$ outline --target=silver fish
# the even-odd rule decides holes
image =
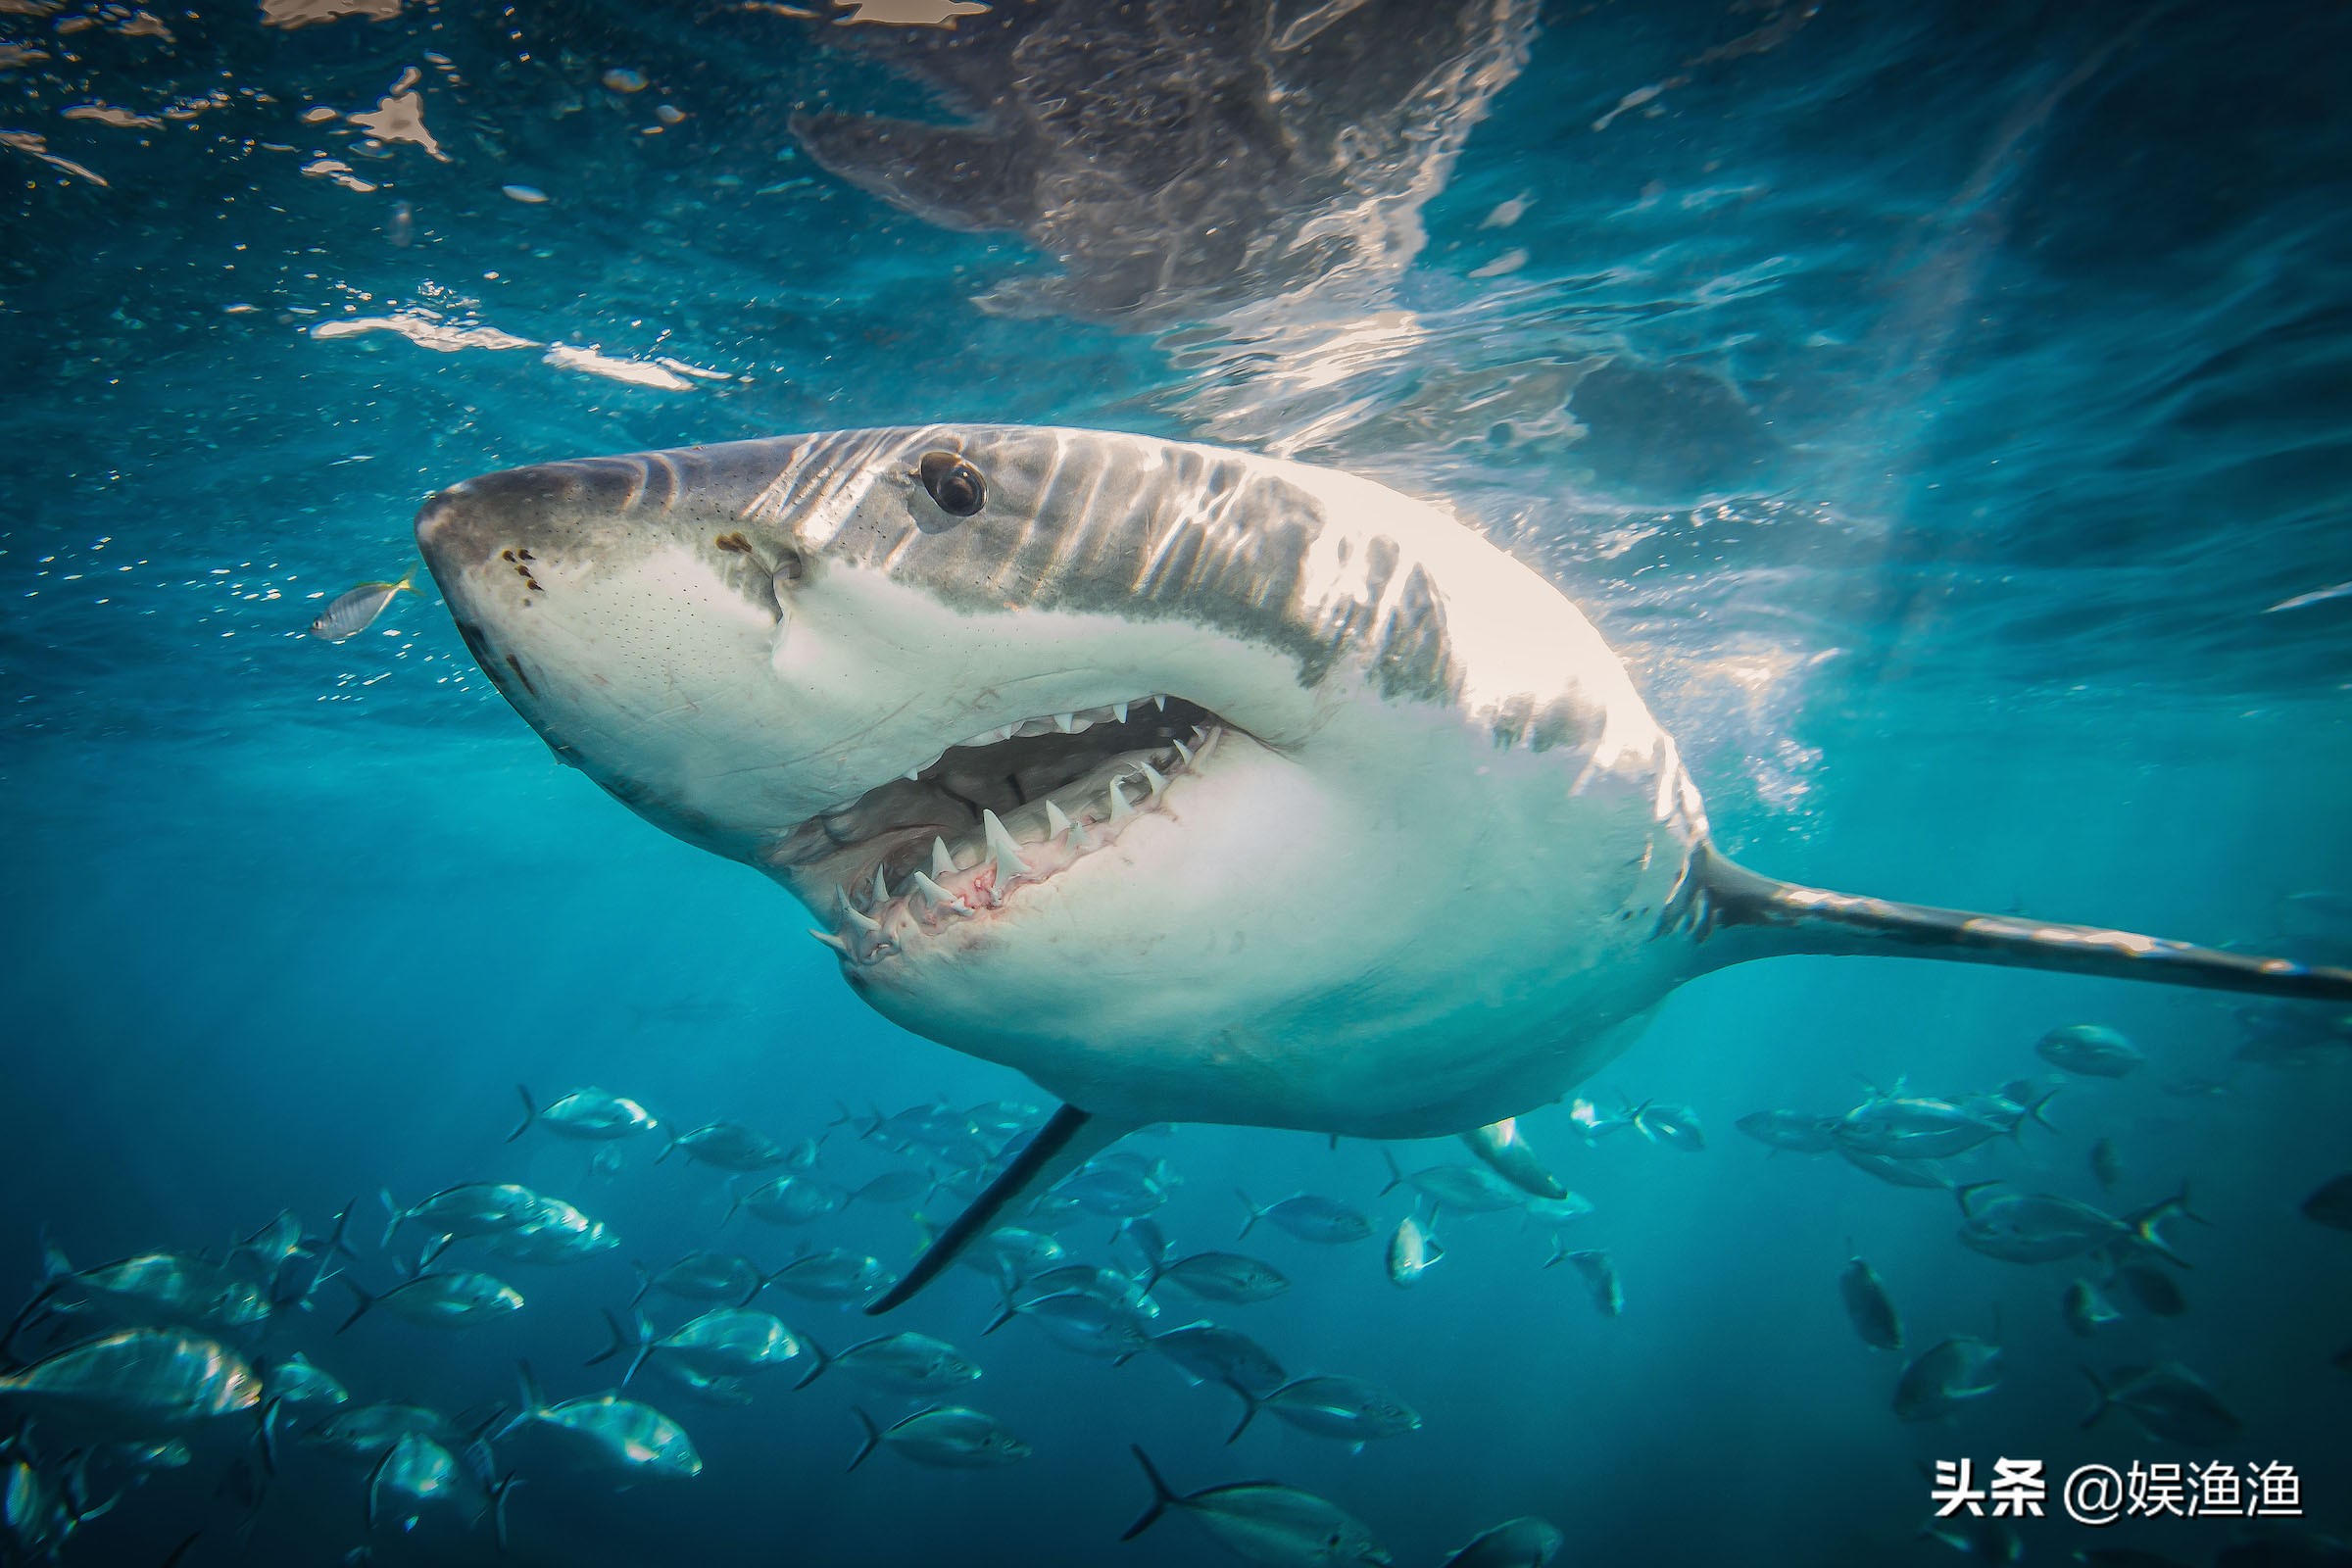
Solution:
[[[2102,1025],[2079,1024],[2059,1027],[2044,1034],[2034,1047],[2036,1054],[2056,1067],[2080,1075],[2121,1079],[2146,1062],[2146,1055],[2120,1032]]]
[[[339,643],[368,629],[400,592],[415,592],[412,569],[395,582],[377,581],[362,582],[336,598],[313,620],[308,629],[311,636],[332,643]]]
[[[1244,1254],[1211,1250],[1153,1265],[1144,1284],[1147,1291],[1165,1281],[1199,1298],[1230,1303],[1249,1303],[1266,1300],[1290,1289],[1290,1281],[1271,1265]]]
[[[1409,1185],[1431,1201],[1433,1212],[1447,1209],[1462,1213],[1498,1212],[1520,1207],[1527,1194],[1489,1168],[1447,1164],[1430,1167],[1407,1174],[1398,1167],[1392,1153],[1384,1148],[1382,1152],[1391,1173],[1391,1180],[1381,1191],[1384,1196],[1401,1185]]]
[[[1787,1110],[1766,1110],[1740,1117],[1735,1124],[1737,1129],[1771,1148],[1808,1154],[1830,1152],[1836,1146],[1834,1127],[1838,1119]]]
[[[354,1308],[336,1333],[344,1333],[374,1307],[382,1307],[410,1321],[431,1327],[462,1329],[520,1310],[525,1302],[519,1291],[490,1275],[471,1271],[454,1270],[421,1272],[379,1296],[368,1293],[348,1275],[339,1276],[358,1298]]]
[[[1623,1299],[1621,1282],[1612,1259],[1602,1250],[1558,1251],[1544,1266],[1549,1267],[1560,1261],[1566,1261],[1575,1269],[1586,1284],[1595,1309],[1605,1316],[1616,1317],[1622,1313]]]
[[[2081,1424],[2086,1429],[2095,1425],[2112,1409],[2122,1409],[2154,1440],[2200,1448],[2216,1448],[2236,1439],[2243,1424],[2196,1375],[2175,1362],[2151,1367],[2117,1367],[2111,1383],[2082,1368],[2096,1394],[2096,1405]]]
[[[2090,1338],[2105,1324],[2121,1320],[2123,1315],[2090,1281],[2079,1278],[2070,1284],[2062,1299],[2063,1316],[2071,1332],[2082,1338]]]
[[[1258,1220],[1266,1220],[1299,1240],[1324,1245],[1347,1245],[1369,1238],[1372,1228],[1370,1220],[1353,1206],[1337,1200],[1306,1194],[1298,1194],[1262,1207],[1237,1188],[1237,1195],[1250,1212],[1236,1240],[1246,1238]]]
[[[655,1130],[660,1123],[639,1102],[593,1087],[573,1090],[543,1108],[536,1105],[526,1086],[518,1084],[515,1088],[525,1106],[525,1117],[506,1141],[511,1143],[520,1139],[535,1123],[560,1137],[578,1141],[603,1142],[628,1138]]]
[[[835,1366],[867,1385],[890,1392],[925,1397],[950,1392],[982,1377],[982,1370],[947,1343],[916,1333],[899,1333],[855,1344],[836,1355],[828,1355],[811,1339],[803,1341],[816,1362],[797,1387],[805,1387],[823,1371]]]
[[[2002,1371],[2002,1352],[1997,1344],[1958,1335],[1930,1348],[1905,1367],[1894,1395],[1893,1407],[1898,1418],[1908,1422],[1932,1420],[1944,1415],[1964,1402],[1988,1396],[1997,1387]]]
[[[721,1121],[701,1126],[674,1137],[660,1158],[666,1159],[671,1152],[683,1152],[690,1159],[739,1173],[757,1172],[787,1163],[790,1153],[758,1132],[739,1123]]]
[[[1148,1320],[1133,1308],[1085,1293],[1069,1290],[1008,1306],[987,1330],[991,1333],[1016,1315],[1033,1323],[1065,1348],[1122,1363],[1151,1346]]]
[[[543,1428],[559,1435],[575,1456],[591,1466],[626,1479],[689,1479],[702,1473],[702,1461],[689,1437],[677,1423],[651,1406],[610,1393],[550,1403],[541,1391],[527,1362],[518,1363],[521,1408],[491,1440],[499,1444],[525,1427]]]
[[[769,1282],[790,1293],[810,1299],[841,1301],[862,1300],[889,1287],[895,1276],[874,1257],[834,1249],[794,1260],[772,1275]]]
[[[912,1461],[939,1468],[993,1468],[1020,1460],[1031,1453],[1030,1446],[983,1412],[960,1406],[937,1406],[912,1413],[884,1431],[860,1408],[852,1407],[864,1432],[864,1441],[847,1468],[854,1471],[884,1442]]]
[[[1840,1273],[1838,1284],[1841,1300],[1858,1336],[1873,1348],[1899,1350],[1903,1348],[1903,1336],[1899,1317],[1884,1283],[1865,1259],[1853,1255]]]
[[[768,1224],[799,1226],[843,1208],[851,1195],[845,1190],[806,1173],[785,1175],[739,1193],[729,1210],[729,1217],[740,1207]]]
[[[1249,1394],[1268,1394],[1288,1381],[1283,1365],[1269,1352],[1243,1333],[1202,1320],[1152,1336],[1152,1348],[1169,1358],[1196,1382],[1222,1382]]]
[[[1544,1519],[1532,1517],[1515,1518],[1485,1532],[1447,1558],[1441,1568],[1546,1568],[1565,1546],[1564,1533]]]
[[[698,1301],[728,1301],[746,1305],[774,1278],[738,1253],[693,1252],[657,1272],[646,1270],[642,1264],[636,1265],[641,1285],[630,1305],[635,1307],[647,1294],[657,1292],[682,1299]]]
[[[1408,1287],[1416,1283],[1425,1271],[1445,1256],[1443,1246],[1416,1219],[1408,1215],[1393,1234],[1387,1252],[1387,1269],[1392,1282],[1400,1287]]]
[[[172,1330],[139,1328],[124,1330],[64,1350],[14,1373],[0,1374],[0,1403],[31,1415],[76,1426],[128,1426],[143,1431],[183,1426],[254,1409],[263,1399],[263,1380],[239,1355],[219,1342]]]
[[[1940,1158],[1959,1153],[2000,1136],[2007,1130],[1999,1121],[1975,1114],[1950,1102],[1919,1098],[1876,1097],[1851,1110],[1835,1125],[1834,1135],[1845,1152],[1895,1158]]]
[[[1978,1183],[1958,1190],[1965,1217],[1958,1239],[1972,1250],[2002,1260],[2030,1264],[2079,1256],[2122,1236],[2133,1234],[2132,1226],[2087,1204],[2053,1194],[2007,1195],[1980,1203],[1971,1203],[1972,1195],[1991,1183]]]
[[[1393,1559],[1363,1523],[1321,1496],[1265,1480],[1231,1484],[1181,1495],[1170,1489],[1139,1446],[1132,1448],[1152,1490],[1152,1500],[1144,1514],[1123,1534],[1122,1540],[1134,1540],[1173,1506],[1194,1516],[1219,1544],[1244,1559],[1275,1568],[1334,1568],[1343,1564],[1388,1565]]]
[[[1288,1424],[1315,1435],[1333,1438],[1360,1446],[1367,1441],[1400,1435],[1420,1428],[1421,1416],[1387,1390],[1353,1377],[1325,1375],[1295,1379],[1261,1396],[1238,1384],[1229,1384],[1245,1403],[1244,1413],[1225,1441],[1230,1445],[1245,1432],[1260,1409],[1269,1410]]]
[[[1536,1198],[1556,1200],[1567,1196],[1565,1189],[1536,1155],[1514,1116],[1461,1135],[1470,1151],[1521,1192]]]

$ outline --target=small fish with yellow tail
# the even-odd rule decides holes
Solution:
[[[413,565],[399,581],[364,581],[334,599],[314,620],[308,629],[311,636],[332,643],[341,643],[368,629],[401,591],[415,592]]]

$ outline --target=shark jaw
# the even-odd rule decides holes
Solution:
[[[1040,887],[1100,850],[1114,849],[1145,813],[1167,809],[1177,779],[1189,784],[1208,765],[1228,733],[1217,716],[1190,702],[1153,696],[1008,723],[956,743],[927,764],[867,792],[849,808],[803,821],[762,858],[812,908],[824,908],[823,879],[834,876],[840,927],[811,933],[859,970],[916,954],[957,925],[996,914],[1020,889]]]

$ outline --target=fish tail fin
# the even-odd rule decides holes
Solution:
[[[659,1164],[664,1162],[675,1151],[678,1146],[678,1136],[663,1129],[664,1144],[662,1152],[656,1156],[654,1163]]]
[[[54,1243],[44,1222],[40,1229],[38,1239],[42,1257],[41,1282],[45,1285],[51,1285],[74,1273],[70,1259]]]
[[[863,1308],[867,1315],[883,1314],[907,1300],[947,1267],[966,1246],[993,1226],[999,1214],[1026,1196],[1043,1190],[1131,1130],[1129,1123],[1101,1118],[1066,1103],[1055,1111],[991,1184],[914,1262],[897,1284]]]
[[[1551,1253],[1542,1266],[1546,1269],[1556,1266],[1567,1258],[1569,1250],[1561,1237],[1555,1234],[1551,1239]]]
[[[1250,1426],[1263,1401],[1256,1396],[1237,1382],[1229,1378],[1224,1380],[1227,1387],[1243,1401],[1244,1407],[1242,1414],[1224,1442],[1228,1446],[1233,1445]]]
[[[378,1198],[387,1212],[387,1221],[379,1241],[379,1248],[388,1248],[399,1225],[405,1216],[387,1189],[379,1189]]]
[[[1970,1200],[1975,1193],[2001,1185],[2000,1179],[1987,1180],[1958,1185],[1951,1190],[1964,1217],[1972,1214]]]
[[[403,576],[391,585],[395,593],[400,591],[418,592],[414,585],[414,579],[420,564],[413,561],[404,571]]]
[[[1406,1179],[1391,1150],[1384,1144],[1381,1150],[1382,1156],[1390,1173],[1390,1179],[1380,1191],[1380,1196],[1385,1196],[1403,1183]]]
[[[860,1407],[853,1406],[852,1411],[859,1423],[863,1434],[862,1441],[847,1469],[853,1472],[868,1458],[882,1440],[882,1433],[869,1414]]]
[[[361,1200],[355,1197],[337,1212],[322,1250],[324,1253],[339,1254],[348,1259],[356,1260],[358,1254],[346,1238],[351,1217]]]
[[[516,1488],[525,1484],[524,1478],[512,1472],[497,1481],[491,1489],[491,1509],[496,1546],[501,1553],[507,1550],[509,1542],[508,1507],[511,1494]]]
[[[377,1298],[369,1293],[346,1272],[338,1275],[357,1299],[353,1309],[336,1331],[338,1335],[348,1330],[376,1303]]]
[[[992,1319],[983,1331],[983,1336],[992,1335],[1013,1319],[1018,1314],[1018,1306],[1013,1299],[1011,1293],[1008,1289],[1004,1295],[1003,1307]]]
[[[412,1278],[421,1274],[435,1262],[454,1242],[455,1236],[445,1234],[428,1240],[419,1250],[416,1265],[411,1271]]]
[[[621,1379],[622,1388],[629,1386],[656,1348],[657,1338],[651,1319],[641,1310],[633,1310],[631,1328],[634,1339],[633,1353]]]
[[[2061,1092],[2061,1086],[2052,1088],[2027,1107],[2027,1116],[2047,1130],[2057,1134],[2061,1131],[2043,1115],[2043,1110]],[[2022,1128],[2025,1118],[2020,1118],[2017,1127]]]
[[[794,1384],[795,1391],[806,1389],[832,1364],[832,1358],[811,1336],[801,1334],[800,1341],[808,1352],[812,1363],[810,1369]]]
[[[638,1288],[628,1304],[631,1310],[635,1310],[652,1288],[653,1275],[641,1261],[633,1260],[631,1266],[638,1279]]]
[[[1131,1445],[1131,1450],[1141,1466],[1152,1491],[1153,1495],[1147,1509],[1121,1536],[1122,1542],[1133,1540],[1156,1522],[1170,1505],[1178,1503],[1180,1499],[1168,1486],[1140,1446]]]
[[[1250,1197],[1246,1192],[1236,1187],[1236,1194],[1248,1211],[1248,1216],[1243,1223],[1237,1237],[1237,1241],[1245,1239],[1264,1212]]]
[[[268,1399],[260,1409],[256,1438],[257,1447],[266,1475],[274,1476],[278,1473],[278,1454],[276,1429],[285,1401],[282,1396]]]
[[[602,1310],[612,1341],[608,1347],[585,1360],[582,1366],[593,1366],[612,1358],[629,1348],[629,1339],[619,1321],[608,1307]]]
[[[381,1482],[401,1446],[397,1441],[379,1456],[370,1472],[366,1492],[366,1517],[368,1532],[371,1537],[377,1532]]]
[[[2087,1430],[2095,1426],[2111,1409],[2113,1402],[2111,1390],[2089,1366],[2083,1365],[2079,1368],[2094,1390],[2095,1403],[2091,1411],[2080,1424],[2081,1429]]]
[[[537,1117],[538,1111],[532,1097],[525,1085],[518,1083],[515,1087],[524,1106],[524,1116],[519,1125],[504,1140],[510,1144],[518,1140],[525,1135]]]
[[[544,1394],[528,1361],[519,1359],[516,1364],[519,1406],[515,1414],[505,1422],[488,1440],[494,1444],[504,1441],[515,1431],[535,1419],[545,1407]]]
[[[1758,875],[1701,844],[1658,919],[1657,934],[1680,931],[1707,947],[1700,959],[1708,969],[1779,954],[1911,956],[2085,974],[2292,999],[2352,1003],[2352,970],[2197,946],[2118,930],[1915,905],[1802,886]]]

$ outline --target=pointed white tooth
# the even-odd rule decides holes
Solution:
[[[1108,794],[1108,820],[1113,826],[1121,823],[1134,814],[1133,808],[1124,796],[1122,779],[1114,778],[1111,782]]]
[[[961,899],[947,890],[926,873],[917,869],[912,875],[913,886],[936,907],[944,907],[968,912],[968,908]]]
[[[889,902],[890,898],[882,866],[877,865],[874,879],[873,898],[877,907]]]
[[[994,810],[983,808],[984,838],[991,856],[996,860],[1001,873],[1025,874],[1031,869],[1020,857],[1017,845]]]
[[[1050,834],[1054,837],[1059,837],[1069,834],[1072,825],[1070,820],[1056,804],[1050,800],[1046,804],[1046,813]]]
[[[1215,749],[1223,736],[1224,732],[1221,726],[1209,726],[1199,745],[1197,753],[1197,761],[1204,761]]]
[[[932,852],[931,876],[943,880],[954,875],[956,869],[952,857],[942,838],[935,836]]]
[[[911,768],[903,774],[903,778],[907,781],[918,781],[920,768]]]
[[[844,886],[837,889],[842,909],[849,919],[862,931],[868,934],[877,933],[881,928],[880,922],[857,907]]]
[[[1111,710],[1116,721],[1123,724],[1128,721],[1129,704],[1124,701],[1111,705]]]
[[[1168,781],[1147,761],[1139,761],[1137,764],[1145,776],[1149,786],[1151,798],[1155,802],[1166,790]]]
[[[1152,700],[1157,710],[1164,711],[1167,699],[1164,694],[1154,694]]]
[[[809,935],[834,951],[843,957],[854,960],[855,956],[848,942],[834,933],[808,928]]]
[[[1054,715],[1054,721],[1056,728],[1063,733],[1074,733],[1074,714],[1064,710]]]
[[[1171,743],[1178,752],[1185,765],[1189,767],[1194,764],[1195,757],[1194,751],[1182,741],[1172,739]]]
[[[992,737],[995,742],[1002,742],[1011,739],[1019,732],[1021,725],[1017,723],[1003,726],[993,732]]]
[[[1071,822],[1068,841],[1072,850],[1081,853],[1089,851],[1095,847],[1095,840],[1088,831],[1082,819]]]

